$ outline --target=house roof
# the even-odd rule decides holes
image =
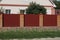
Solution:
[[[33,1],[33,2],[37,2],[36,3],[41,5],[44,6],[51,6],[55,7],[55,4],[53,4],[48,0],[2,0],[0,3],[1,6],[5,6],[6,4],[6,6],[11,5],[13,6],[14,3],[15,6],[20,5],[29,5],[29,3]]]

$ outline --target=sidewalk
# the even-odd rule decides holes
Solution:
[[[0,39],[1,40],[60,40],[60,38],[56,38],[58,37],[54,38],[40,38],[28,39]]]

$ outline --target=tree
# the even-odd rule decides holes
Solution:
[[[60,1],[56,1],[56,0],[54,2],[57,7],[56,8],[56,9],[60,9]]]
[[[26,13],[29,14],[42,14],[40,13],[45,14],[46,14],[46,10],[43,6],[39,6],[41,5],[34,3],[36,2],[33,3],[32,1],[26,10]]]

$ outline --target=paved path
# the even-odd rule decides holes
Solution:
[[[1,40],[60,40],[60,38],[56,38],[58,37],[54,38],[41,38],[37,39],[39,38],[31,39],[0,39]]]

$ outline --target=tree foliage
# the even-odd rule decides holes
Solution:
[[[46,10],[43,6],[39,6],[41,5],[34,3],[36,2],[33,3],[32,1],[26,10],[26,13],[29,14],[42,14],[40,13],[45,14],[46,14]]]
[[[56,5],[56,9],[60,9],[60,1],[54,1],[54,2]]]

